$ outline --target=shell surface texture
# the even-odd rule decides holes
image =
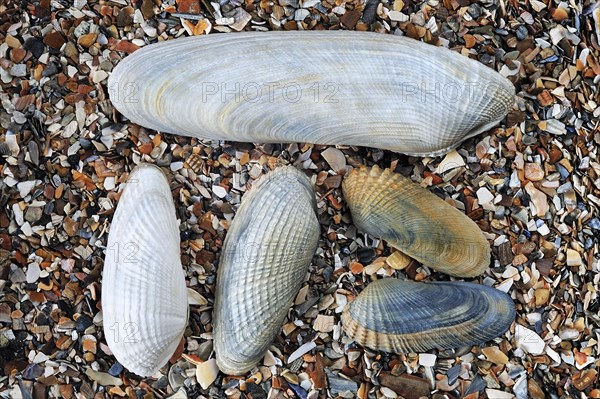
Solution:
[[[107,343],[117,360],[130,371],[141,376],[150,376],[167,363],[181,341],[188,317],[188,304],[184,273],[180,259],[180,240],[179,227],[167,178],[157,166],[142,164],[134,169],[129,177],[113,218],[110,229],[103,272],[102,295],[103,324]]]
[[[245,196],[226,236],[218,270],[214,314],[214,343],[218,367],[227,374],[238,375],[245,373],[260,361],[275,337],[280,332],[287,313],[306,275],[310,263],[317,247],[320,230],[315,211],[316,207],[314,190],[310,181],[304,174],[292,167],[281,167],[263,176]]]
[[[159,131],[203,138],[258,143],[306,142],[318,144],[338,144],[375,147],[413,155],[440,155],[454,148],[462,141],[485,131],[498,124],[511,109],[514,101],[515,86],[497,72],[476,61],[449,50],[395,35],[348,31],[288,31],[284,32],[247,32],[224,35],[218,34],[180,39],[145,46],[120,62],[108,79],[110,98],[117,110],[134,123]],[[224,58],[224,49],[232,55]]]
[[[426,283],[385,278],[372,283],[358,295],[356,299],[347,305],[342,314],[342,324],[346,334],[361,345],[372,349],[398,353],[421,352],[436,348],[447,349],[470,345],[478,345],[501,335],[509,328],[515,317],[515,307],[510,296],[498,290],[481,285],[463,282],[438,282]]]
[[[343,193],[350,210],[354,224],[362,231],[379,238],[386,240],[389,245],[401,251],[425,265],[441,272],[460,277],[474,277],[483,273],[490,264],[490,246],[477,224],[466,215],[432,193],[403,176],[388,169],[381,170],[377,165],[371,168],[363,167],[351,171],[343,180]]]

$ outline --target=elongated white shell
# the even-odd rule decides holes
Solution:
[[[315,212],[316,207],[313,187],[307,177],[293,167],[282,167],[264,176],[245,196],[225,238],[218,271],[214,313],[214,343],[218,367],[227,374],[237,375],[245,373],[257,364],[263,356],[282,326],[293,299],[296,295],[305,276],[318,243],[319,227]]]
[[[317,31],[219,34],[168,41],[144,47],[120,62],[109,79],[110,98],[117,109],[133,122],[156,130],[196,137],[248,142],[307,142],[321,144],[340,144],[374,147],[415,155],[437,155],[447,152],[464,140],[487,130],[497,124],[511,109],[514,98],[514,87],[507,79],[484,65],[447,49],[392,35],[346,31]]]
[[[176,350],[187,324],[188,308],[185,277],[180,260],[180,244],[179,227],[167,179],[159,168],[151,165],[140,165],[130,174],[126,187],[120,199],[111,224],[103,273],[102,290],[102,305],[104,330],[107,343],[117,360],[127,369],[141,376],[148,376],[153,374],[166,363]]]

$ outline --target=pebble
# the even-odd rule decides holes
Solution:
[[[123,384],[122,380],[107,373],[96,371],[89,367],[85,370],[85,374],[100,385],[105,386],[118,386]]]
[[[212,188],[213,193],[219,198],[225,198],[228,194],[227,190],[221,186],[217,185],[213,185]]]
[[[481,16],[482,12],[481,6],[477,3],[473,3],[468,7],[468,11],[467,11],[472,18],[476,20],[477,19]]]
[[[492,202],[494,200],[494,196],[487,188],[483,187],[479,188],[476,193],[479,202],[482,207],[487,210],[494,211],[495,207]]]
[[[41,270],[38,264],[37,263],[33,263],[28,266],[26,275],[26,279],[27,283],[36,283],[40,276]]]
[[[16,49],[21,47],[21,43],[18,39],[11,35],[7,35],[5,38],[5,43],[11,48]]]
[[[386,263],[391,267],[396,270],[402,270],[406,268],[410,264],[412,260],[409,256],[400,251],[395,251],[386,259]]]
[[[45,44],[54,49],[59,49],[67,42],[61,33],[56,31],[52,31],[54,32],[49,33],[44,37],[43,42]]]
[[[346,159],[343,153],[338,149],[331,147],[323,151],[321,155],[329,165],[334,172],[338,173],[343,172],[346,166]]]
[[[501,365],[507,364],[509,359],[499,348],[495,346],[490,346],[492,347],[487,347],[482,349],[482,353],[485,355],[486,359],[496,364]]]
[[[545,343],[539,335],[535,332],[527,328],[517,324],[515,328],[515,338],[517,346],[532,355],[539,355],[543,353],[545,347]]]
[[[362,247],[357,250],[357,254],[359,259],[359,262],[363,265],[367,265],[377,258],[377,254],[373,248],[366,247]]]
[[[526,184],[525,189],[529,195],[531,199],[531,203],[534,205],[535,209],[533,210],[538,217],[544,217],[549,210],[549,208],[546,195],[535,187],[531,182]]]
[[[123,372],[124,368],[119,362],[115,362],[110,368],[108,371],[109,374],[115,377],[119,376],[122,372]]]
[[[567,265],[570,266],[580,266],[583,264],[582,259],[580,255],[577,251],[574,250],[569,248],[566,252],[567,260]]]
[[[319,314],[315,320],[314,324],[313,325],[313,329],[316,331],[323,332],[325,333],[333,331],[334,326],[335,324],[335,320],[333,316],[328,316]]]
[[[390,11],[388,14],[389,17],[391,21],[404,22],[406,22],[410,20],[409,16],[399,11]]]
[[[32,56],[36,59],[37,59],[43,54],[44,50],[44,44],[40,39],[32,37],[31,37],[26,40],[24,44],[24,48],[32,53]]]
[[[420,353],[422,354],[419,354],[419,364],[426,367],[434,367],[437,359],[437,356],[433,354],[424,353]]]
[[[524,40],[526,39],[528,35],[528,32],[527,28],[523,25],[522,25],[518,27],[516,31],[516,35],[518,40]]]
[[[19,190],[19,194],[21,198],[25,198],[31,191],[36,185],[40,183],[41,182],[33,180],[29,180],[27,181],[21,182],[17,184],[17,189]]]
[[[488,398],[489,399],[510,399],[514,398],[514,395],[508,392],[501,391],[496,389],[486,389],[486,394]]]
[[[196,379],[203,389],[207,389],[216,379],[218,375],[219,371],[216,363],[216,359],[213,358],[196,366]]]
[[[443,174],[449,171],[459,167],[465,166],[465,162],[461,156],[456,150],[452,150],[454,151],[449,152],[440,163],[436,169],[436,174]]]
[[[290,364],[301,357],[305,354],[309,352],[317,346],[315,342],[311,341],[306,343],[302,345],[290,355],[287,361],[288,364]]]
[[[12,66],[10,70],[10,74],[14,77],[23,77],[27,75],[26,66],[25,64],[16,64]]]
[[[541,181],[544,177],[544,172],[541,166],[537,163],[526,163],[524,169],[526,178],[531,181]]]
[[[335,397],[340,394],[346,392],[350,392],[353,396],[358,389],[358,384],[351,380],[344,378],[340,377],[332,372],[328,369],[324,369],[326,374],[328,382],[328,388],[332,396]]]

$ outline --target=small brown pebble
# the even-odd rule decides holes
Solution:
[[[59,49],[63,46],[62,45],[66,43],[66,41],[64,37],[60,32],[54,31],[49,33],[44,37],[43,42],[51,48],[55,49]]]
[[[354,274],[361,274],[364,268],[362,264],[358,262],[353,262],[349,264],[350,271]]]
[[[536,163],[526,163],[524,169],[526,178],[531,181],[539,181],[543,179],[544,177],[544,172],[540,164]]]
[[[546,288],[537,288],[535,291],[535,302],[537,307],[543,306],[543,305],[547,304],[550,296],[550,290]]]
[[[535,399],[542,399],[546,398],[545,394],[540,385],[535,379],[529,379],[528,382],[528,392],[531,397]]]
[[[563,156],[563,154],[561,150],[555,147],[553,147],[549,152],[549,160],[551,164],[554,164],[560,160]]]
[[[467,48],[471,48],[475,46],[476,42],[477,42],[474,36],[469,34],[465,34],[463,37],[463,38],[465,41],[465,45]]]
[[[77,55],[78,53],[76,46],[71,42],[69,42],[65,45],[64,52],[65,56],[69,58],[70,58]]]
[[[177,10],[179,13],[196,14],[200,14],[201,9],[200,6],[200,1],[198,0],[179,0],[177,3]]]
[[[121,40],[115,45],[115,50],[124,52],[128,54],[130,54],[134,52],[140,48],[136,45],[126,40]]]
[[[429,389],[429,382],[428,380],[407,374],[402,374],[398,376],[394,376],[386,372],[382,372],[379,377],[381,385],[389,388],[399,395],[407,399],[418,399],[422,397],[429,397],[430,390]]]
[[[14,49],[19,48],[21,47],[21,43],[18,39],[11,35],[7,35],[5,38],[5,42],[9,47]]]
[[[154,5],[153,0],[142,0],[141,9],[142,15],[143,13],[144,18],[148,19],[153,17],[154,15]]]
[[[573,384],[577,390],[582,391],[586,389],[592,385],[595,381],[597,376],[597,371],[594,369],[588,369],[574,375],[573,378]]]
[[[351,10],[353,11],[346,11],[342,16],[340,19],[341,25],[345,28],[350,30],[354,29],[357,23],[361,16],[361,12],[356,10]]]
[[[551,91],[545,90],[544,91],[540,93],[537,97],[540,104],[541,105],[545,107],[551,105],[555,102],[554,98],[550,92]]]
[[[25,57],[27,53],[25,49],[19,48],[15,48],[17,49],[12,49],[10,52],[11,60],[16,63],[19,63],[24,60]]]
[[[568,9],[561,7],[557,7],[552,13],[552,18],[557,21],[562,21],[568,18],[569,16]]]
[[[526,263],[528,259],[527,258],[526,256],[522,254],[517,254],[513,259],[512,263],[516,266]]]
[[[92,44],[94,44],[96,40],[98,35],[95,33],[88,33],[90,34],[81,35],[77,41],[78,44],[85,48],[89,48]]]

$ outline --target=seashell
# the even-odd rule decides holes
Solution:
[[[156,166],[144,164],[135,168],[129,177],[113,218],[109,234],[102,281],[102,305],[104,330],[107,343],[117,360],[130,371],[141,376],[150,376],[165,364],[173,354],[181,340],[188,318],[188,306],[184,272],[180,260],[180,238],[179,227],[168,182],[162,171]]]
[[[238,375],[245,373],[260,361],[282,326],[287,313],[302,283],[317,246],[320,230],[316,215],[315,195],[311,182],[304,174],[292,167],[281,167],[263,176],[245,196],[226,236],[218,270],[214,314],[214,341],[217,363],[220,370],[227,374]]]
[[[509,328],[515,317],[515,309],[511,297],[496,289],[481,285],[463,282],[438,282],[426,283],[385,278],[372,283],[345,307],[342,316],[342,325],[346,334],[361,345],[372,349],[398,353],[421,352],[436,348],[448,349],[468,345],[478,345],[501,335]]]
[[[409,179],[388,169],[383,170],[376,166],[370,168],[362,167],[351,171],[345,178],[342,184],[345,198],[350,210],[354,224],[361,230],[371,235],[386,240],[388,244],[431,268],[454,276],[474,277],[483,273],[490,264],[490,249],[489,244],[477,224],[464,214],[424,188],[414,183]]]
[[[452,51],[400,36],[348,31],[246,32],[227,35],[212,35],[172,40],[143,47],[119,63],[109,78],[110,97],[117,110],[133,122],[152,129],[194,137],[260,143],[305,142],[320,144],[338,144],[375,147],[413,155],[440,155],[455,147],[462,141],[485,131],[497,124],[512,108],[515,90],[511,82],[486,66]]]

